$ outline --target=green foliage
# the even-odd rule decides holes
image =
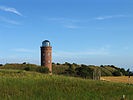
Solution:
[[[71,64],[67,62],[65,64],[61,64],[57,63],[58,64],[53,63],[52,66],[53,67],[52,70],[53,72],[51,73],[58,75],[62,74],[62,75],[77,76],[76,72],[75,74],[75,69],[81,67],[88,67],[93,70],[95,69],[99,69],[101,71],[101,75],[104,76],[114,76],[113,72],[114,73],[115,71],[119,71],[121,72],[121,76],[122,75],[128,76],[129,74],[129,70],[127,70],[127,71],[122,68],[121,69],[113,65],[100,65],[102,66],[88,65],[89,66],[82,64],[83,65],[74,64],[76,63]],[[13,69],[20,70],[33,71],[37,71],[38,66],[39,67],[41,67],[33,64],[26,64],[26,62],[22,63],[24,64],[7,64],[0,67],[0,69]],[[130,75],[133,75],[133,73],[130,72]],[[71,65],[72,67],[74,69],[71,69]]]
[[[38,67],[40,67],[34,64],[7,64],[3,66],[2,65],[1,69],[12,69],[21,70],[25,70],[26,67],[29,67],[33,70],[31,71],[36,71],[34,70]]]
[[[100,67],[104,67],[104,65],[100,65]]]
[[[60,75],[60,74],[72,76],[80,76],[78,75],[77,74],[75,71],[76,68],[83,67],[88,67],[93,70],[95,69],[99,69],[101,72],[101,76],[114,76],[113,73],[113,72],[117,71],[121,71],[120,70],[121,69],[113,65],[100,65],[102,66],[88,65],[88,66],[83,64],[79,65],[74,63],[75,64],[71,64],[67,62],[64,64],[59,64],[61,65],[54,64],[52,65],[53,69],[53,74],[57,74]],[[129,74],[126,70],[125,75],[130,75]],[[74,70],[73,70],[69,67],[72,66]],[[124,75],[122,72],[121,73],[121,75]]]
[[[3,66],[3,64],[0,64],[0,66]]]
[[[23,64],[26,64],[26,62],[23,62]]]
[[[44,73],[49,73],[49,69],[46,67],[38,67],[37,70],[37,72]]]
[[[81,64],[81,67],[87,67],[87,65],[83,64]]]
[[[36,71],[42,73],[49,73],[49,69],[45,67],[41,67],[33,64],[7,64],[3,66],[2,65],[1,69],[12,69],[19,70],[32,71]]]
[[[69,65],[69,68],[65,70],[64,74],[67,75],[74,76],[75,74],[75,70],[73,66],[74,65]]]
[[[57,65],[60,65],[60,63],[57,63]]]
[[[74,66],[78,66],[79,65],[75,63],[71,64]]]
[[[82,65],[83,66],[75,69],[76,73],[79,77],[86,78],[91,78],[92,80],[93,76],[93,70],[90,68],[86,66]]]
[[[62,65],[70,66],[71,64],[67,62],[65,62],[65,64]]]
[[[30,67],[25,67],[24,70],[29,71],[31,70]]]
[[[122,73],[119,71],[114,71],[113,74],[115,76],[122,76]]]
[[[120,70],[118,71],[122,72],[123,75],[127,75],[128,74],[127,70],[126,72],[124,68],[120,68]]]
[[[19,73],[18,72],[20,71],[16,70],[9,70],[1,69],[0,72],[0,96],[1,100],[119,100],[121,99],[123,94],[126,95],[126,100],[132,100],[133,96],[132,94],[133,92],[133,86],[125,85],[127,84],[115,83],[101,81],[97,81],[86,79],[77,78],[69,77],[54,75],[48,75],[35,72],[24,71]]]
[[[55,64],[53,61],[52,64]]]
[[[65,70],[66,70],[70,67],[68,66],[60,64],[62,65],[59,65],[53,64],[52,67],[52,73],[57,75],[58,74],[59,75],[65,72]]]

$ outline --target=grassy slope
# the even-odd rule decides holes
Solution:
[[[51,75],[46,75],[34,72],[29,72],[14,70],[0,70],[0,96],[1,100],[46,100],[120,100],[120,99],[124,93],[125,94],[127,98],[127,100],[132,100],[133,98],[133,86],[129,86],[125,84],[115,83],[99,81],[87,80],[76,78],[61,76],[54,75],[50,76]]]
[[[35,71],[37,67],[40,67],[38,65],[30,64],[7,64],[5,65],[0,67],[0,69],[12,69],[23,70],[27,67],[32,67],[30,69],[33,71]],[[102,67],[91,65],[87,66],[92,69],[102,70],[101,71],[102,76],[112,76],[112,72],[117,71],[116,69],[108,66]],[[53,67],[52,70],[53,68],[53,73],[59,75],[65,71],[65,70],[69,68],[69,66],[67,65],[62,64],[58,65],[57,64],[53,64],[52,67]],[[73,67],[75,68],[80,67],[82,66],[78,65],[74,65]]]

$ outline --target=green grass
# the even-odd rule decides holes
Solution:
[[[68,77],[63,76],[53,75],[52,76],[35,72],[28,72],[20,70],[13,70],[1,69],[0,72],[0,100],[120,100],[123,94],[126,95],[127,100],[133,100],[133,86],[130,86],[125,84],[115,83],[100,81],[87,80],[78,78]]]

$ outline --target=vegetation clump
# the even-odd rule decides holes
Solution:
[[[119,71],[114,71],[113,74],[115,76],[122,76],[122,73]]]
[[[86,66],[83,66],[75,69],[77,76],[84,78],[88,78],[92,79],[93,77],[93,69],[90,68]]]
[[[49,69],[46,67],[38,67],[37,70],[37,72],[44,73],[49,73]]]
[[[128,70],[130,69],[126,70],[123,68],[119,68],[113,65],[103,65],[99,66],[91,65],[87,65],[81,64],[81,65],[74,63],[70,64],[72,63],[65,62],[64,64],[56,63],[58,64],[52,63],[52,73],[56,75],[62,75],[71,76],[75,77],[88,78],[92,79],[94,73],[98,73],[96,71],[100,72],[102,77],[103,76],[130,76],[128,75],[133,76],[133,73]],[[0,69],[10,69],[21,70],[30,71],[34,71],[42,73],[49,73],[47,68],[45,67],[40,66],[33,64],[28,64],[25,62],[22,64],[6,64],[0,67]]]

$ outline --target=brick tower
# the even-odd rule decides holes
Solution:
[[[52,72],[52,48],[49,41],[47,40],[46,40],[42,42],[41,51],[41,66],[43,66],[48,67],[48,68],[51,74]]]

